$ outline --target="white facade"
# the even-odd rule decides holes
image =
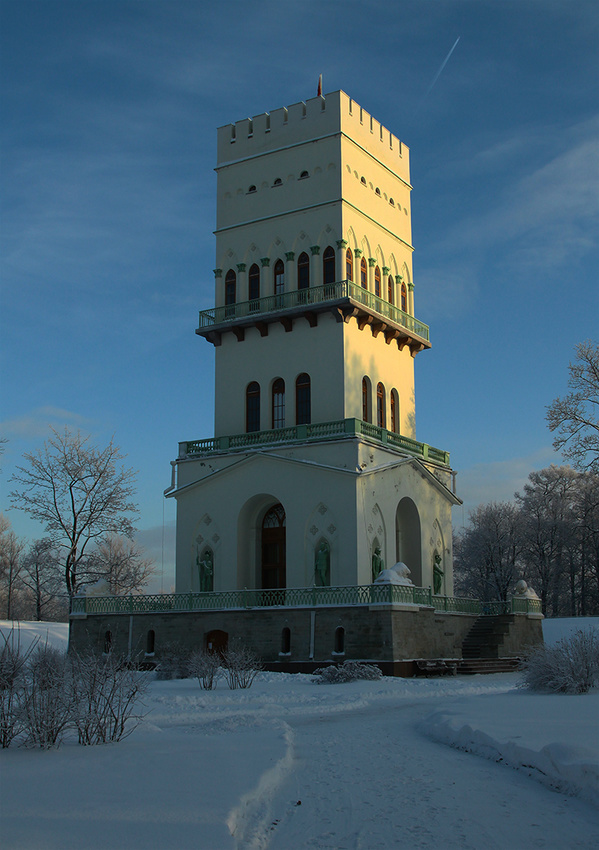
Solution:
[[[386,566],[404,560],[416,585],[432,586],[434,561],[443,567],[443,594],[452,595],[451,506],[457,503],[448,455],[415,441],[414,356],[429,346],[428,328],[414,317],[408,149],[341,91],[219,129],[218,136],[215,309],[201,314],[198,333],[216,345],[215,438],[182,443],[170,494],[177,499],[177,591],[310,586],[317,580],[314,561],[322,543],[328,553],[327,580],[332,585],[370,584],[377,549]]]

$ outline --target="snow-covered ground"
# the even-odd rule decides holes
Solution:
[[[229,691],[222,681],[214,692],[202,692],[195,681],[151,682],[145,701],[146,720],[126,741],[87,749],[67,741],[60,749],[46,752],[11,748],[1,753],[2,848],[114,850],[237,850],[323,848],[361,850],[431,848],[438,850],[528,850],[532,848],[595,848],[599,846],[599,693],[581,696],[535,695],[517,689],[518,674],[409,680],[395,679],[339,685],[316,685],[309,676],[263,673],[248,691]],[[565,631],[564,621],[544,621],[548,643],[558,639],[550,632]],[[61,636],[41,626],[50,643]],[[598,622],[574,620],[575,629]]]

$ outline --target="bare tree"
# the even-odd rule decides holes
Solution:
[[[59,553],[56,547],[50,538],[45,538],[33,542],[22,560],[22,568],[20,580],[31,603],[34,610],[34,619],[40,621],[52,618],[61,613],[65,614],[69,611],[61,611],[60,597],[62,581]]]
[[[0,513],[0,585],[2,589],[4,598],[5,616],[7,620],[12,619],[15,593],[17,587],[22,566],[21,559],[24,544],[11,529],[10,522],[4,515]]]
[[[144,557],[143,551],[137,547],[133,540],[113,534],[109,534],[100,542],[95,550],[90,555],[87,567],[90,572],[95,572],[97,579],[104,579],[108,586],[110,594],[115,596],[124,595],[138,591],[143,588],[154,573],[155,567],[153,560]]]
[[[571,391],[564,398],[557,398],[548,406],[547,419],[550,430],[558,432],[553,444],[556,451],[562,451],[564,455],[578,469],[599,472],[599,344],[588,340],[576,346],[577,362],[569,364],[569,374],[568,385]]]
[[[128,515],[138,512],[133,500],[135,472],[118,464],[124,457],[112,441],[103,449],[90,444],[89,438],[65,428],[62,433],[52,429],[52,435],[37,452],[24,454],[27,465],[18,468],[11,480],[18,486],[11,494],[13,505],[29,514],[32,518],[43,523],[54,544],[60,548],[64,557],[64,577],[68,595],[72,597],[89,580],[84,571],[87,547],[109,534],[123,534],[130,536],[133,532],[132,522]]]

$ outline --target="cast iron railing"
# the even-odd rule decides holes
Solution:
[[[206,593],[194,592],[175,594],[134,595],[119,597],[107,597],[93,596],[72,598],[71,615],[166,613],[198,611],[284,607],[303,607],[390,604],[402,604],[432,607],[437,611],[480,615],[510,613],[541,613],[540,599],[513,599],[507,602],[484,602],[474,599],[433,595],[432,589],[388,584],[358,586],[320,587],[276,589],[259,589],[210,592]]]

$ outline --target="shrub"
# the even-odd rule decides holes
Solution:
[[[20,634],[18,630],[11,629],[9,633],[0,635],[0,746],[4,748],[9,747],[13,740],[19,735],[23,728],[22,691],[26,666],[29,658],[36,647],[37,641],[33,643],[26,652],[22,652],[20,646]]]
[[[320,668],[316,670],[312,681],[318,684],[333,684],[344,683],[359,680],[377,680],[381,678],[382,674],[380,669],[374,665],[347,660],[340,666],[332,665],[325,668]]]
[[[222,664],[223,674],[230,689],[245,688],[249,688],[252,684],[256,676],[262,669],[262,664],[258,656],[250,650],[244,647],[238,646],[233,646],[226,649],[222,654]]]
[[[535,691],[556,692],[575,694],[587,693],[592,687],[599,686],[599,631],[596,627],[577,631],[570,636],[559,641],[553,647],[541,646],[533,649],[527,658],[521,665],[523,676],[522,686]]]
[[[197,679],[201,688],[205,690],[210,690],[214,688],[218,679],[221,674],[221,657],[218,653],[212,652],[200,651],[190,654],[188,666],[190,675]]]
[[[65,654],[47,645],[38,646],[28,659],[20,693],[20,698],[24,729],[26,735],[25,744],[46,749],[59,745],[63,735],[73,716],[73,709],[67,687],[66,674],[67,660]]]

